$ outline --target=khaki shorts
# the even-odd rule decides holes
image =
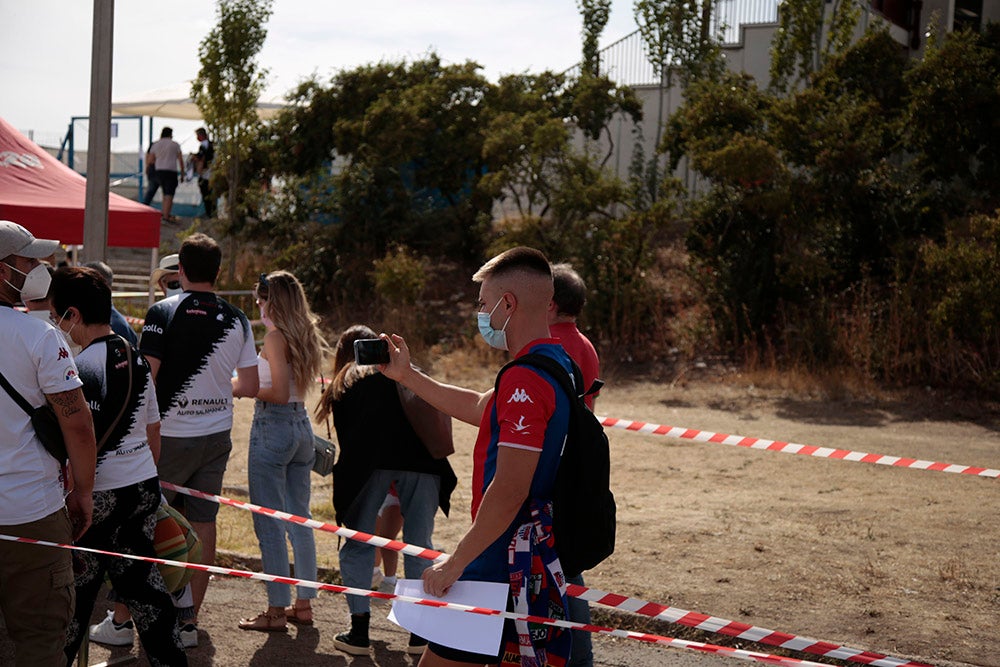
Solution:
[[[230,432],[226,431],[203,436],[179,437],[162,436],[161,441],[161,452],[158,466],[158,475],[161,481],[216,495],[221,493],[224,475],[232,447]],[[204,523],[214,523],[219,507],[218,503],[164,490],[166,498],[173,506],[182,511],[189,521]]]
[[[0,601],[8,633],[16,648],[16,665],[20,666],[65,664],[64,646],[66,630],[72,616],[75,594],[71,551],[53,547],[3,541],[0,545]],[[0,526],[0,532],[8,535],[64,543],[71,542],[71,524],[65,508],[43,518],[29,523],[10,526]]]

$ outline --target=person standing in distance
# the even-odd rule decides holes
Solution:
[[[156,178],[150,185],[143,200],[143,204],[150,204],[155,194],[157,187],[161,187],[163,191],[162,220],[168,223],[174,223],[178,221],[171,215],[173,198],[179,181],[183,182],[185,168],[182,151],[180,145],[172,139],[172,128],[164,127],[161,132],[161,138],[150,146],[146,156],[147,164],[151,164],[155,167]],[[180,170],[175,170],[175,164]]]
[[[231,450],[232,406],[234,397],[255,397],[258,391],[257,354],[249,321],[244,313],[218,296],[213,289],[223,259],[216,240],[197,232],[182,243],[178,256],[178,271],[184,292],[157,302],[147,312],[140,342],[140,351],[148,360],[154,380],[161,419],[161,454],[158,467],[160,480],[212,494],[221,494],[223,477]],[[202,542],[202,563],[215,564],[217,503],[167,492],[168,501],[183,512]],[[207,572],[198,572],[191,583],[196,617],[182,628],[182,639],[187,647],[197,645],[196,619],[207,589],[209,576]]]
[[[199,144],[198,152],[191,157],[198,180],[198,185],[202,196],[203,204],[207,218],[213,218],[215,210],[215,200],[212,194],[210,181],[211,177],[211,164],[214,158],[214,148],[205,128],[201,127],[195,131]]]
[[[552,336],[559,339],[562,346],[581,369],[583,381],[583,390],[587,391],[600,376],[600,367],[598,355],[592,343],[577,327],[577,320],[586,302],[586,284],[569,263],[553,264],[554,295],[549,310],[549,328]],[[593,411],[599,391],[585,396],[585,404]]]
[[[480,428],[475,446],[472,497],[472,525],[446,560],[428,567],[422,575],[425,592],[441,597],[459,579],[511,584],[511,604],[516,611],[566,617],[564,575],[557,566],[558,557],[545,535],[551,532],[551,498],[560,456],[568,430],[570,403],[556,379],[529,366],[514,366],[502,375],[498,395],[442,384],[411,367],[409,350],[402,336],[383,336],[389,343],[390,363],[379,369],[441,411]],[[480,283],[478,322],[480,333],[491,347],[510,351],[515,357],[534,352],[552,357],[570,374],[571,362],[565,351],[550,335],[547,315],[553,292],[551,267],[543,254],[533,248],[517,247],[492,258],[475,273],[472,280]],[[569,658],[569,633],[551,626],[531,635],[525,624],[507,622],[504,627],[503,641],[497,655],[474,654],[431,642],[421,658],[420,667],[494,664],[525,652],[541,660],[545,654],[554,665]]]
[[[581,370],[584,391],[589,389],[600,374],[599,358],[593,345],[578,329],[576,321],[586,302],[586,285],[577,272],[567,263],[552,265],[554,290],[553,298],[548,311],[549,329],[552,336],[557,339]],[[590,667],[593,663],[591,633],[573,629],[571,654],[567,667]],[[570,596],[568,603],[570,621],[591,624],[591,616],[588,601]],[[587,394],[584,399],[588,408],[594,410],[596,394]],[[585,585],[582,574],[566,579],[569,584]]]
[[[0,334],[5,346],[0,365],[4,378],[34,407],[48,402],[53,408],[65,440],[72,475],[70,493],[64,497],[63,461],[58,461],[41,445],[28,415],[7,392],[0,388],[0,534],[64,543],[80,538],[92,522],[96,447],[92,417],[82,391],[77,369],[61,334],[52,325],[13,309],[14,304],[22,300],[25,285],[39,282],[40,294],[48,293],[49,273],[39,259],[54,254],[59,241],[38,239],[16,222],[1,220],[0,225]],[[74,605],[74,582],[71,551],[0,540],[0,604],[9,636],[15,645],[15,663],[18,667],[65,664],[63,648]]]
[[[150,277],[150,284],[157,286],[162,293],[164,297],[170,297],[182,293],[183,289],[181,288],[178,267],[178,254],[174,253],[161,258],[157,268],[152,271]]]

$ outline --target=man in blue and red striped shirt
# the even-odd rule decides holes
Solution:
[[[429,567],[423,575],[425,591],[441,597],[458,579],[504,583],[513,582],[515,534],[533,521],[550,522],[550,516],[538,520],[551,496],[556,474],[567,431],[570,405],[557,380],[530,366],[514,366],[502,375],[498,391],[479,392],[441,383],[411,368],[407,343],[396,334],[388,338],[391,362],[381,370],[437,408],[480,429],[475,446],[472,492],[472,525],[447,560]],[[555,358],[571,375],[571,360],[558,341],[550,337],[547,312],[553,295],[552,271],[546,257],[535,249],[521,247],[506,251],[485,263],[472,278],[481,284],[477,317],[481,335],[491,346],[512,352],[515,358],[532,352]],[[521,660],[517,655],[518,631],[508,622],[499,653],[495,655],[470,653],[431,642],[420,665],[483,664]],[[563,665],[568,652],[568,638],[561,631],[541,633],[532,628],[533,648],[546,664]],[[523,561],[550,561],[544,545],[534,545]],[[555,586],[565,584],[557,563],[544,578]],[[515,606],[518,591],[512,588]]]

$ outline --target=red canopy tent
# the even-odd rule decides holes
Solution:
[[[67,245],[83,244],[83,235],[86,179],[56,159],[36,144],[25,137],[0,117],[0,219],[8,219],[23,225],[39,238],[57,239]],[[111,192],[109,199],[108,245],[113,247],[158,248],[160,243],[160,211]]]

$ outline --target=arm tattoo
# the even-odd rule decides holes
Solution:
[[[56,410],[60,411],[63,416],[69,417],[83,410],[84,404],[81,398],[81,393],[79,389],[74,389],[68,391],[45,395],[47,399]]]

